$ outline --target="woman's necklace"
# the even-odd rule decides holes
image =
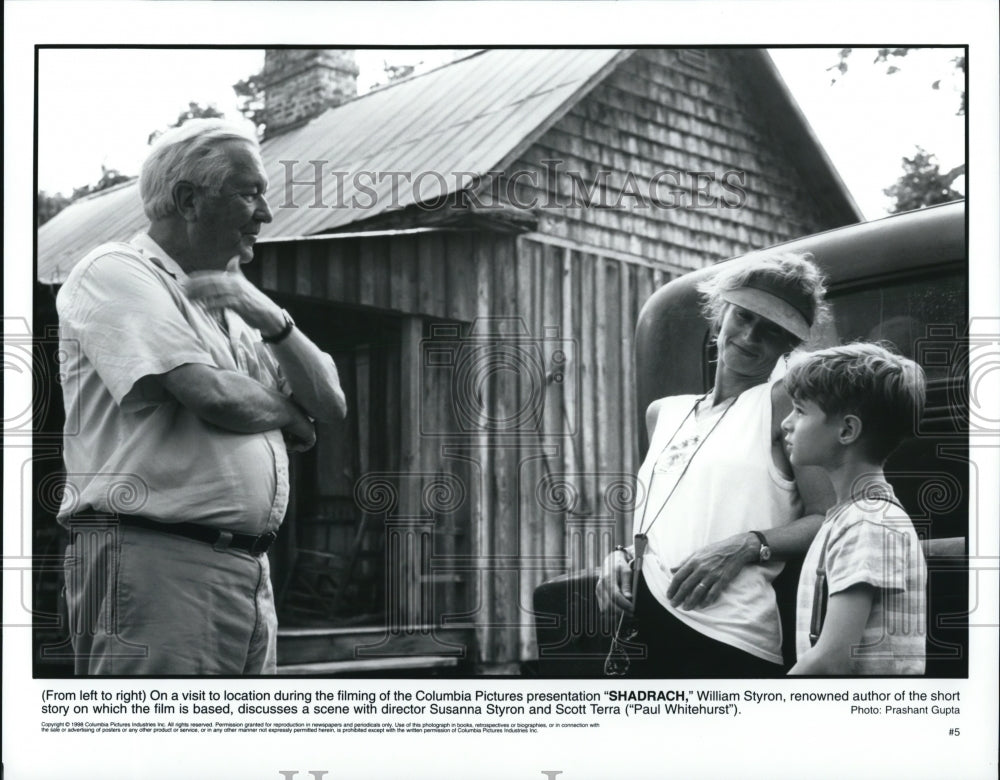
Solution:
[[[634,548],[633,581],[637,582],[648,540],[648,532],[659,518],[676,489],[687,472],[690,465],[708,438],[718,427],[729,411],[735,405],[742,392],[732,397],[705,435],[697,443],[694,450],[687,459],[680,474],[647,526],[644,526],[649,503],[644,506],[637,531],[634,536]],[[697,417],[698,407],[714,392],[710,389],[706,394],[698,398],[657,456],[650,475],[650,496],[653,482],[655,478],[655,464],[672,445],[675,439],[693,415]]]

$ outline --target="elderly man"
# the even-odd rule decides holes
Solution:
[[[139,675],[267,674],[275,672],[276,619],[266,551],[282,521],[289,495],[287,449],[305,449],[315,444],[314,422],[344,417],[346,404],[334,362],[297,329],[290,316],[245,279],[238,266],[250,261],[259,229],[273,218],[264,196],[267,183],[256,138],[234,125],[216,120],[193,120],[159,138],[143,167],[138,185],[150,227],[128,242],[99,246],[76,265],[59,294],[60,337],[67,346],[65,461],[68,481],[58,519],[72,532],[65,560],[66,592],[77,673]]]

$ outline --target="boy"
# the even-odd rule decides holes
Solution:
[[[882,471],[885,460],[918,421],[925,397],[925,378],[919,365],[874,344],[854,344],[810,353],[790,369],[784,380],[794,408],[781,424],[793,467],[820,466],[832,480],[837,499],[806,554],[798,587],[796,644],[797,661],[789,674],[827,675],[831,674],[878,675],[924,674],[925,658],[926,564],[910,519],[896,499]]]

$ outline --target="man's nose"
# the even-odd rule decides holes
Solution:
[[[257,220],[264,223],[269,223],[274,219],[268,203],[265,197],[261,195],[254,215]]]
[[[791,432],[793,426],[791,421],[792,419],[793,413],[789,413],[781,422],[780,426],[783,431],[787,433]]]

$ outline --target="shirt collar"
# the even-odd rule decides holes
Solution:
[[[145,232],[140,232],[130,240],[129,244],[139,251],[152,262],[175,279],[179,281],[187,280],[188,276],[175,260]]]

